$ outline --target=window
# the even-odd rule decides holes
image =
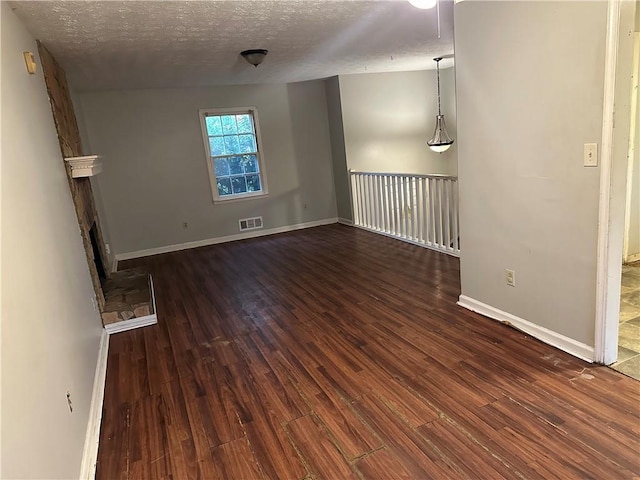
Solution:
[[[257,113],[255,107],[248,108],[204,110],[200,111],[201,123],[214,202],[265,195],[267,191],[266,180],[260,148],[260,143]]]

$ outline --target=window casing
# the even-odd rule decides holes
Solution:
[[[218,202],[243,199],[266,195],[268,192],[262,152],[257,111],[254,106],[228,109],[205,109],[199,111],[201,125],[206,154],[207,165],[214,202]]]

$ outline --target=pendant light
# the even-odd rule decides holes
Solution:
[[[440,88],[439,63],[443,57],[433,58],[436,63],[437,81],[437,92],[438,114],[436,118],[436,124],[433,136],[427,143],[432,151],[440,153],[444,152],[450,148],[454,141],[448,134],[446,130],[446,126],[444,116],[441,112]]]

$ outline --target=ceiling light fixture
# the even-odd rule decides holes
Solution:
[[[446,130],[446,126],[444,116],[441,112],[440,89],[439,64],[443,57],[433,58],[436,63],[437,79],[437,94],[438,114],[436,118],[436,124],[433,136],[427,143],[431,150],[435,152],[441,153],[449,149],[454,142],[448,134]]]
[[[269,50],[263,49],[250,49],[241,52],[240,54],[247,60],[247,62],[253,65],[256,67],[261,64],[264,60]]]
[[[409,0],[409,3],[415,7],[421,9],[430,9],[436,6],[437,0]]]
[[[442,38],[441,37],[440,14],[440,7],[439,0],[408,0],[410,4],[417,8],[422,9],[431,9],[437,6],[437,23],[438,39]]]

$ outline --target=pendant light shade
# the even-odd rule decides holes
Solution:
[[[444,115],[439,114],[436,118],[436,124],[433,136],[427,143],[431,150],[436,152],[441,153],[449,149],[449,148],[454,142],[454,140],[450,138],[447,131],[445,122]]]
[[[444,116],[441,112],[440,89],[439,67],[439,63],[442,59],[442,56],[434,59],[436,61],[437,81],[437,95],[438,111],[434,133],[431,139],[427,143],[431,150],[438,153],[441,153],[449,149],[454,142],[447,132]]]

